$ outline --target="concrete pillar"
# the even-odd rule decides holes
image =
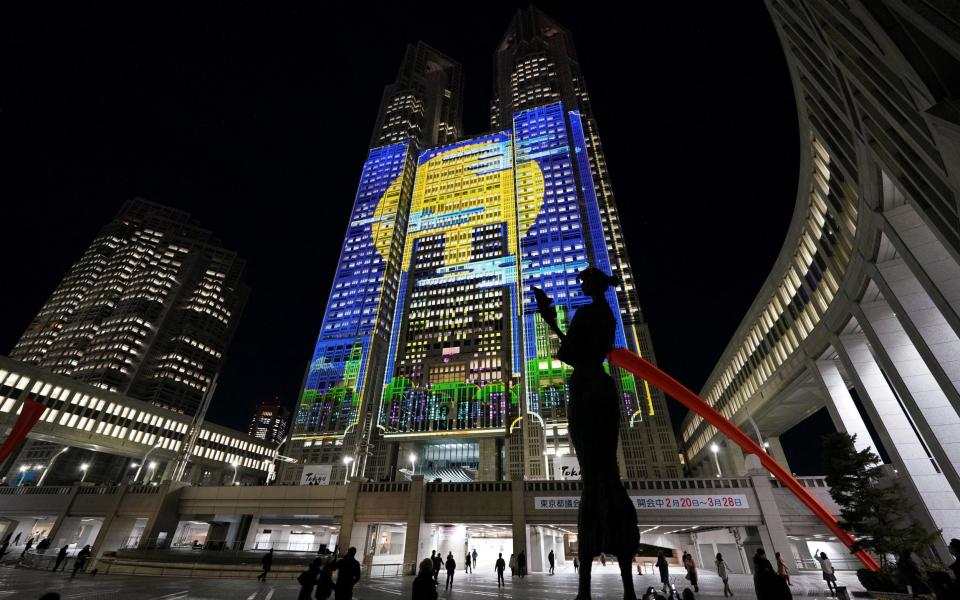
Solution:
[[[141,547],[149,547],[155,543],[158,547],[165,548],[172,542],[179,520],[179,511],[180,491],[187,485],[179,482],[165,481],[158,486],[158,493],[161,498],[154,510],[148,517],[141,540]]]
[[[259,513],[251,516],[250,523],[244,539],[242,541],[243,543],[242,550],[254,550],[256,542],[257,530],[259,528],[260,518]],[[331,546],[330,551],[334,550]]]
[[[747,474],[747,468],[743,451],[739,446],[731,442],[724,440],[719,442],[720,448],[718,455],[721,465],[722,476],[727,477],[743,476]]]
[[[526,551],[527,547],[527,530],[525,516],[525,505],[524,482],[519,480],[515,480],[511,482],[511,504],[512,524],[513,546],[513,553],[518,554],[522,551]]]
[[[497,439],[493,438],[484,438],[479,441],[480,467],[478,473],[478,479],[481,481],[494,481],[498,480],[497,467],[499,461],[497,459]]]
[[[74,485],[72,488],[69,500],[63,512],[57,516],[54,524],[46,536],[52,541],[51,547],[56,546],[57,544],[57,537],[65,521],[70,513],[70,509],[77,496],[79,488],[79,485]],[[63,545],[61,542],[59,545]]]
[[[338,538],[339,542],[341,555],[345,554],[350,546],[355,522],[356,507],[360,486],[360,482],[351,482],[346,486],[346,493],[340,530]],[[358,560],[362,560],[363,556],[362,552],[363,548],[358,548]]]
[[[856,386],[859,395],[885,447],[896,467],[908,473],[910,480],[924,503],[927,515],[934,526],[942,530],[942,534],[945,539],[960,537],[960,502],[943,473],[937,469],[899,401],[885,378],[870,349],[863,333],[858,332],[839,337],[842,347],[841,357]]]
[[[876,453],[877,446],[865,424],[852,398],[835,361],[826,359],[817,361],[814,366],[825,391],[824,395],[826,407],[833,423],[838,432],[844,432],[856,436],[855,445],[858,450],[870,449]]]
[[[782,466],[788,471],[792,472],[787,460],[785,453],[780,440],[779,436],[773,436],[771,437],[767,437],[764,441],[769,445],[768,450],[771,456]]]
[[[407,527],[404,546],[403,570],[406,575],[415,575],[419,559],[429,557],[430,524],[425,523],[426,485],[422,476],[417,474],[410,483],[410,493],[407,505]]]
[[[790,556],[790,546],[782,519],[774,496],[769,473],[761,466],[758,458],[752,455],[747,457],[748,471],[760,509],[763,523],[758,529],[760,534],[762,544],[769,560],[774,563],[775,552],[781,552],[783,556]]]
[[[868,339],[872,342],[875,357],[886,373],[932,454],[938,462],[945,476],[956,494],[960,493],[960,415],[940,384],[948,385],[952,396],[957,395],[934,357],[926,352],[944,381],[939,381],[910,338],[899,319],[904,319],[910,323],[906,315],[896,315],[882,296],[873,301],[862,305],[863,319],[859,320]],[[960,360],[960,342],[954,347],[945,340],[946,351]]]
[[[116,550],[125,539],[131,530],[136,519],[132,517],[119,518],[117,513],[128,487],[124,483],[113,496],[109,507],[106,512],[98,534],[93,543],[93,564],[91,568],[95,567],[97,562],[102,556],[104,552]]]

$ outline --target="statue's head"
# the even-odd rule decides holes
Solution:
[[[588,267],[578,274],[577,279],[581,286],[582,291],[587,295],[593,297],[602,296],[610,286],[618,285],[620,282],[618,278],[607,274],[595,267]]]

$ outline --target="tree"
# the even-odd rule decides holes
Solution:
[[[884,571],[887,567],[888,556],[898,555],[905,550],[918,553],[928,548],[939,536],[939,531],[929,532],[911,519],[911,502],[900,484],[882,480],[883,473],[880,458],[869,449],[857,450],[855,444],[856,437],[839,431],[822,437],[823,462],[826,467],[826,479],[832,498],[841,508],[839,524],[858,538],[851,551],[865,549],[879,556]]]

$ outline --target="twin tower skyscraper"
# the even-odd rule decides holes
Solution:
[[[618,315],[616,342],[652,360],[653,350],[641,310],[596,124],[570,32],[540,11],[531,7],[518,12],[496,50],[490,133],[466,137],[461,123],[463,79],[460,64],[422,43],[408,47],[395,82],[384,91],[316,347],[306,374],[287,453],[300,461],[281,470],[280,480],[297,484],[307,477],[401,479],[416,475],[453,481],[576,477],[577,463],[567,433],[568,379],[572,368],[553,358],[559,342],[537,315],[531,287],[542,287],[556,302],[561,328],[589,298],[580,293],[576,273],[591,265],[619,276],[623,283],[608,298]],[[661,392],[611,366],[623,403],[620,464],[624,478],[673,477],[680,475],[677,447]]]

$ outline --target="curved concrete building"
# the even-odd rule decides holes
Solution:
[[[946,538],[960,537],[960,201],[960,11],[955,2],[928,0],[836,1],[766,0],[792,77],[799,122],[800,170],[794,217],[773,269],[700,394],[749,433],[761,436],[775,456],[788,463],[778,436],[826,405],[836,429],[856,434],[859,447],[884,448],[898,477],[917,497],[920,516]],[[690,470],[703,474],[720,469],[726,475],[744,471],[744,455],[698,416],[690,414],[683,423],[682,434]],[[811,440],[811,451],[820,452],[817,440]]]

